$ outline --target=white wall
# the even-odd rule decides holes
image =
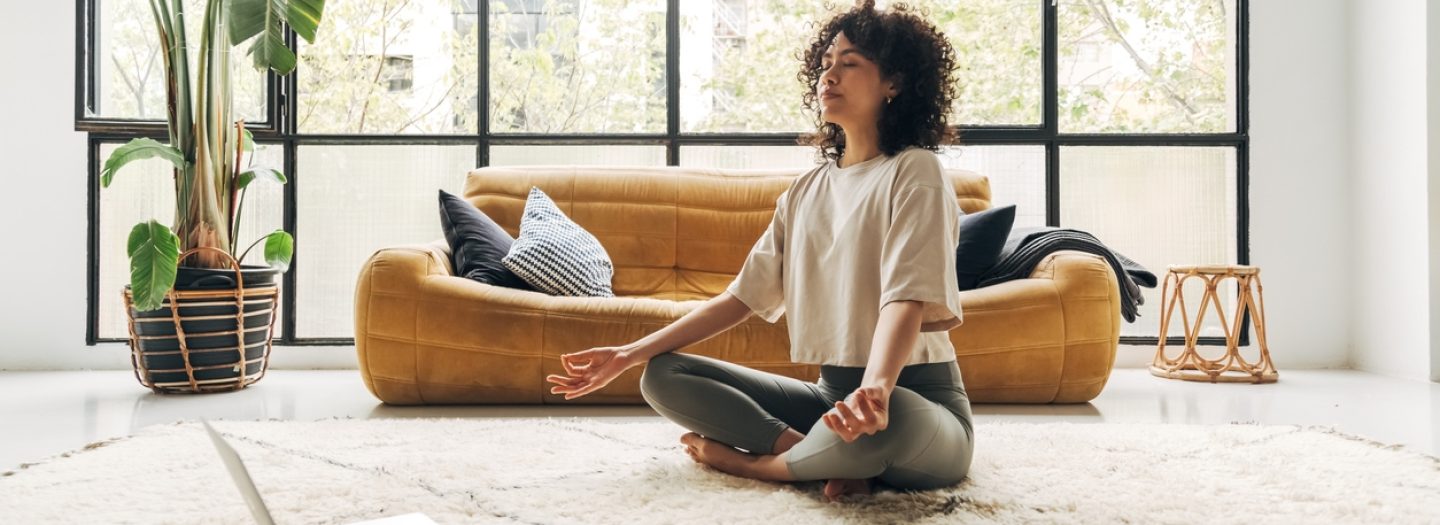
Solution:
[[[1285,369],[1344,367],[1348,358],[1350,290],[1345,285],[1351,266],[1347,256],[1350,203],[1347,184],[1345,32],[1345,0],[1260,0],[1250,2],[1250,73],[1251,159],[1249,175],[1250,203],[1251,263],[1261,268],[1267,326],[1267,343],[1283,379]],[[1248,355],[1257,351],[1253,342]]]
[[[1351,273],[1349,218],[1351,209],[1347,148],[1346,7],[1342,0],[1260,0],[1251,3],[1251,260],[1263,268],[1271,351],[1283,374],[1285,369],[1343,366],[1347,364],[1351,291],[1345,284]],[[0,107],[6,124],[3,139],[10,174],[0,195],[0,220],[6,221],[6,257],[0,257],[0,286],[7,300],[0,307],[0,369],[95,368],[129,369],[125,344],[85,347],[86,206],[85,143],[83,134],[73,131],[73,2],[36,2],[7,6],[11,29],[0,33],[0,46],[36,52],[0,54],[2,71],[24,73],[29,82],[0,82]],[[271,363],[276,367],[354,366],[353,348],[278,348]],[[1153,355],[1153,347],[1122,347],[1116,366],[1146,366]],[[1159,290],[1146,290],[1149,300],[1158,300]],[[1301,245],[1298,233],[1323,232],[1306,237]]]
[[[0,147],[8,165],[0,193],[0,222],[3,226],[5,248],[0,263],[0,369],[130,369],[126,344],[85,346],[87,251],[87,192],[85,135],[74,130],[74,1],[6,5],[4,12],[14,25],[0,32],[0,49],[14,50],[0,55],[0,70],[6,73],[6,81],[0,83]],[[344,366],[354,362],[353,347],[283,349],[271,355],[273,367]]]
[[[1428,175],[1429,243],[1431,254],[1429,262],[1430,289],[1430,379],[1440,383],[1440,256],[1434,255],[1433,250],[1440,245],[1440,7],[1426,5],[1426,41],[1427,85],[1426,89],[1428,132]]]
[[[1353,325],[1352,362],[1355,368],[1400,377],[1428,379],[1430,338],[1429,229],[1427,182],[1426,18],[1424,0],[1386,0],[1351,3],[1350,10],[1350,129],[1351,147],[1349,192],[1353,200],[1352,262]]]
[[[10,170],[4,190],[0,190],[0,216],[5,232],[5,256],[0,259],[0,286],[5,300],[0,303],[0,368],[40,368],[78,365],[114,367],[129,366],[122,351],[90,349],[84,346],[87,218],[84,135],[73,131],[74,2],[46,2],[27,5],[11,4],[4,9],[16,20],[14,26],[0,32],[0,48],[12,50],[0,56],[8,79],[0,85],[4,127],[0,139]]]

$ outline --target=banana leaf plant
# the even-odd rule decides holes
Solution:
[[[286,184],[286,177],[278,170],[244,163],[246,153],[253,153],[253,138],[242,121],[232,120],[231,49],[254,38],[247,52],[258,70],[270,69],[282,77],[295,69],[297,55],[284,44],[285,25],[312,44],[323,13],[324,0],[206,0],[200,30],[195,73],[191,73],[183,0],[149,0],[149,5],[161,45],[166,84],[168,144],[148,138],[137,138],[113,151],[101,169],[101,185],[107,188],[120,168],[133,161],[157,157],[173,163],[176,211],[170,228],[153,219],[135,226],[127,239],[133,305],[137,311],[158,310],[175,282],[178,267],[231,268],[229,260],[214,250],[199,250],[180,262],[179,254],[201,246],[219,248],[241,262],[251,249],[264,240],[263,255],[269,267],[287,271],[293,254],[293,238],[281,229],[255,240],[236,257],[239,218],[248,186],[256,181]]]

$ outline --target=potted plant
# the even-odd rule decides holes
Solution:
[[[195,73],[191,73],[183,0],[150,0],[149,5],[161,43],[166,82],[168,145],[149,138],[137,138],[115,150],[101,169],[101,185],[107,188],[118,171],[132,161],[159,157],[173,164],[176,201],[174,224],[168,227],[154,220],[135,225],[126,241],[132,280],[124,289],[131,334],[132,359],[139,382],[158,392],[207,392],[240,389],[262,377],[267,366],[277,293],[276,276],[288,269],[293,253],[293,238],[280,229],[252,242],[237,257],[238,223],[248,185],[257,182],[287,183],[284,174],[273,168],[251,166],[243,161],[254,149],[253,137],[241,121],[232,120],[231,52],[233,47],[253,39],[248,51],[257,70],[272,69],[281,77],[294,70],[298,57],[284,44],[285,24],[312,44],[323,13],[324,0],[206,0],[200,31]],[[240,264],[262,240],[265,265]]]

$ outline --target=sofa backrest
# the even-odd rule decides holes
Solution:
[[[720,294],[738,273],[749,252],[773,217],[776,199],[804,169],[770,170],[742,170],[678,167],[528,166],[479,168],[469,172],[462,195],[515,237],[530,188],[537,185],[573,220],[600,240],[615,266],[614,291],[617,296],[651,296],[675,299],[701,299]],[[955,186],[959,205],[967,214],[989,208],[991,194],[987,177],[967,170],[945,170]]]

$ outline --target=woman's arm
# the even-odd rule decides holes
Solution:
[[[923,302],[911,300],[898,300],[887,303],[881,310],[875,333],[872,340],[871,351],[860,387],[880,387],[884,394],[883,400],[887,402],[902,370],[917,340],[922,319]]]
[[[645,362],[656,355],[706,340],[743,322],[754,313],[747,305],[727,291],[707,301],[699,307],[666,326],[634,342],[623,346],[627,359],[636,364]]]
[[[834,408],[821,416],[824,423],[844,441],[852,442],[863,434],[874,434],[888,427],[888,409],[890,396],[918,335],[922,319],[923,301],[897,300],[884,304],[873,340],[870,355],[860,386],[843,401],[837,401]]]

